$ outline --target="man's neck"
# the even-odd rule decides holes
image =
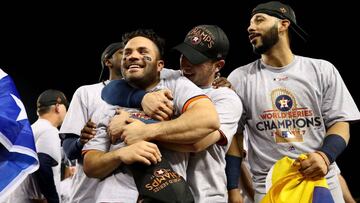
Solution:
[[[293,61],[294,57],[294,56],[289,46],[282,46],[281,44],[277,44],[274,46],[269,50],[265,53],[261,55],[261,58],[264,63],[271,66],[281,68],[289,64]]]
[[[59,122],[59,118],[58,120],[57,116],[52,113],[46,113],[46,114],[39,116],[39,118],[44,119],[50,122],[52,126],[54,126],[56,128],[60,125]]]

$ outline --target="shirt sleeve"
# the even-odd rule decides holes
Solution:
[[[345,84],[338,71],[330,62],[322,61],[322,65],[326,67],[323,70],[325,74],[324,82],[325,84],[323,88],[323,97],[322,110],[325,124],[328,128],[336,122],[343,121],[352,121],[360,119],[360,114],[358,109],[354,101]]]
[[[86,100],[84,93],[84,87],[79,87],[75,92],[73,96],[65,117],[60,129],[60,134],[62,135],[70,133],[76,135],[80,136],[80,133],[82,129],[85,125],[88,120],[89,120],[87,107],[86,103],[88,102],[83,102],[83,100]],[[66,137],[62,136],[63,140]]]
[[[216,91],[218,91],[218,96],[214,98],[210,98],[212,99],[214,103],[219,116],[220,122],[220,129],[221,131],[223,136],[225,136],[227,142],[226,143],[226,148],[228,148],[231,141],[233,137],[237,130],[239,121],[242,114],[243,109],[242,104],[240,99],[236,94],[236,93],[228,88],[220,88]]]

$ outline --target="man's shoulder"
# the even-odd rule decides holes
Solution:
[[[249,63],[238,67],[233,70],[230,74],[230,75],[235,74],[240,74],[240,76],[245,76],[249,73],[256,71],[261,63],[261,62],[258,58],[258,60],[253,61]]]
[[[213,90],[207,94],[211,100],[215,102],[218,101],[223,101],[228,100],[233,102],[237,102],[241,103],[241,101],[239,97],[235,92],[235,91],[227,87],[220,87],[218,88]]]
[[[75,93],[84,94],[88,94],[92,92],[97,90],[100,91],[102,90],[105,85],[103,82],[99,82],[99,83],[92,84],[80,86],[75,92]]]
[[[305,66],[306,67],[311,68],[315,71],[314,72],[325,74],[332,74],[336,68],[330,61],[323,59],[313,58],[302,56],[300,56],[296,55],[296,59],[299,63],[300,64]]]

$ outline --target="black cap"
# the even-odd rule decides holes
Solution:
[[[200,25],[195,27],[189,32],[185,38],[184,42],[174,47],[174,48],[182,53],[193,65],[200,64],[208,60],[215,59],[225,59],[228,53],[229,49],[229,41],[224,31],[219,27],[215,25]]]
[[[254,8],[252,12],[252,16],[258,13],[263,13],[282,19],[287,19],[291,22],[290,27],[293,31],[305,41],[308,37],[308,34],[297,24],[296,19],[295,13],[291,7],[278,1],[270,1],[272,2],[263,3],[258,5]]]
[[[104,68],[104,60],[110,58],[114,53],[120,49],[124,48],[124,44],[121,42],[114,42],[116,43],[112,43],[106,47],[101,56],[101,63]]]
[[[128,166],[132,174],[139,193],[140,198],[142,202],[149,203],[159,203],[157,202],[166,203],[173,203],[177,202],[182,203],[194,203],[194,198],[191,192],[189,184],[184,180],[184,178],[174,171],[167,160],[163,156],[160,162],[148,166],[140,163],[134,163]],[[160,180],[161,184],[158,184]]]
[[[49,90],[46,90],[42,93],[39,96],[37,100],[37,108],[45,107],[57,104],[64,104],[67,109],[69,105],[68,101],[65,96],[64,93],[58,90],[51,89],[47,89]]]

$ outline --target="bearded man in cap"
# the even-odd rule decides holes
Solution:
[[[335,160],[346,147],[349,140],[349,123],[360,119],[360,113],[341,77],[334,65],[327,61],[294,55],[290,47],[290,35],[292,34],[306,40],[307,34],[297,23],[294,12],[290,6],[277,1],[260,4],[253,9],[249,26],[247,30],[249,34],[249,39],[255,53],[259,54],[262,58],[238,68],[231,72],[228,79],[244,104],[245,115],[244,120],[246,131],[249,136],[249,148],[248,155],[255,188],[255,202],[259,202],[265,194],[265,182],[266,176],[274,163],[285,156],[296,159],[303,153],[307,154],[308,158],[304,160],[299,160],[300,166],[300,171],[305,178],[316,179],[325,177],[327,181],[332,196],[335,202],[344,202],[337,176]]]

